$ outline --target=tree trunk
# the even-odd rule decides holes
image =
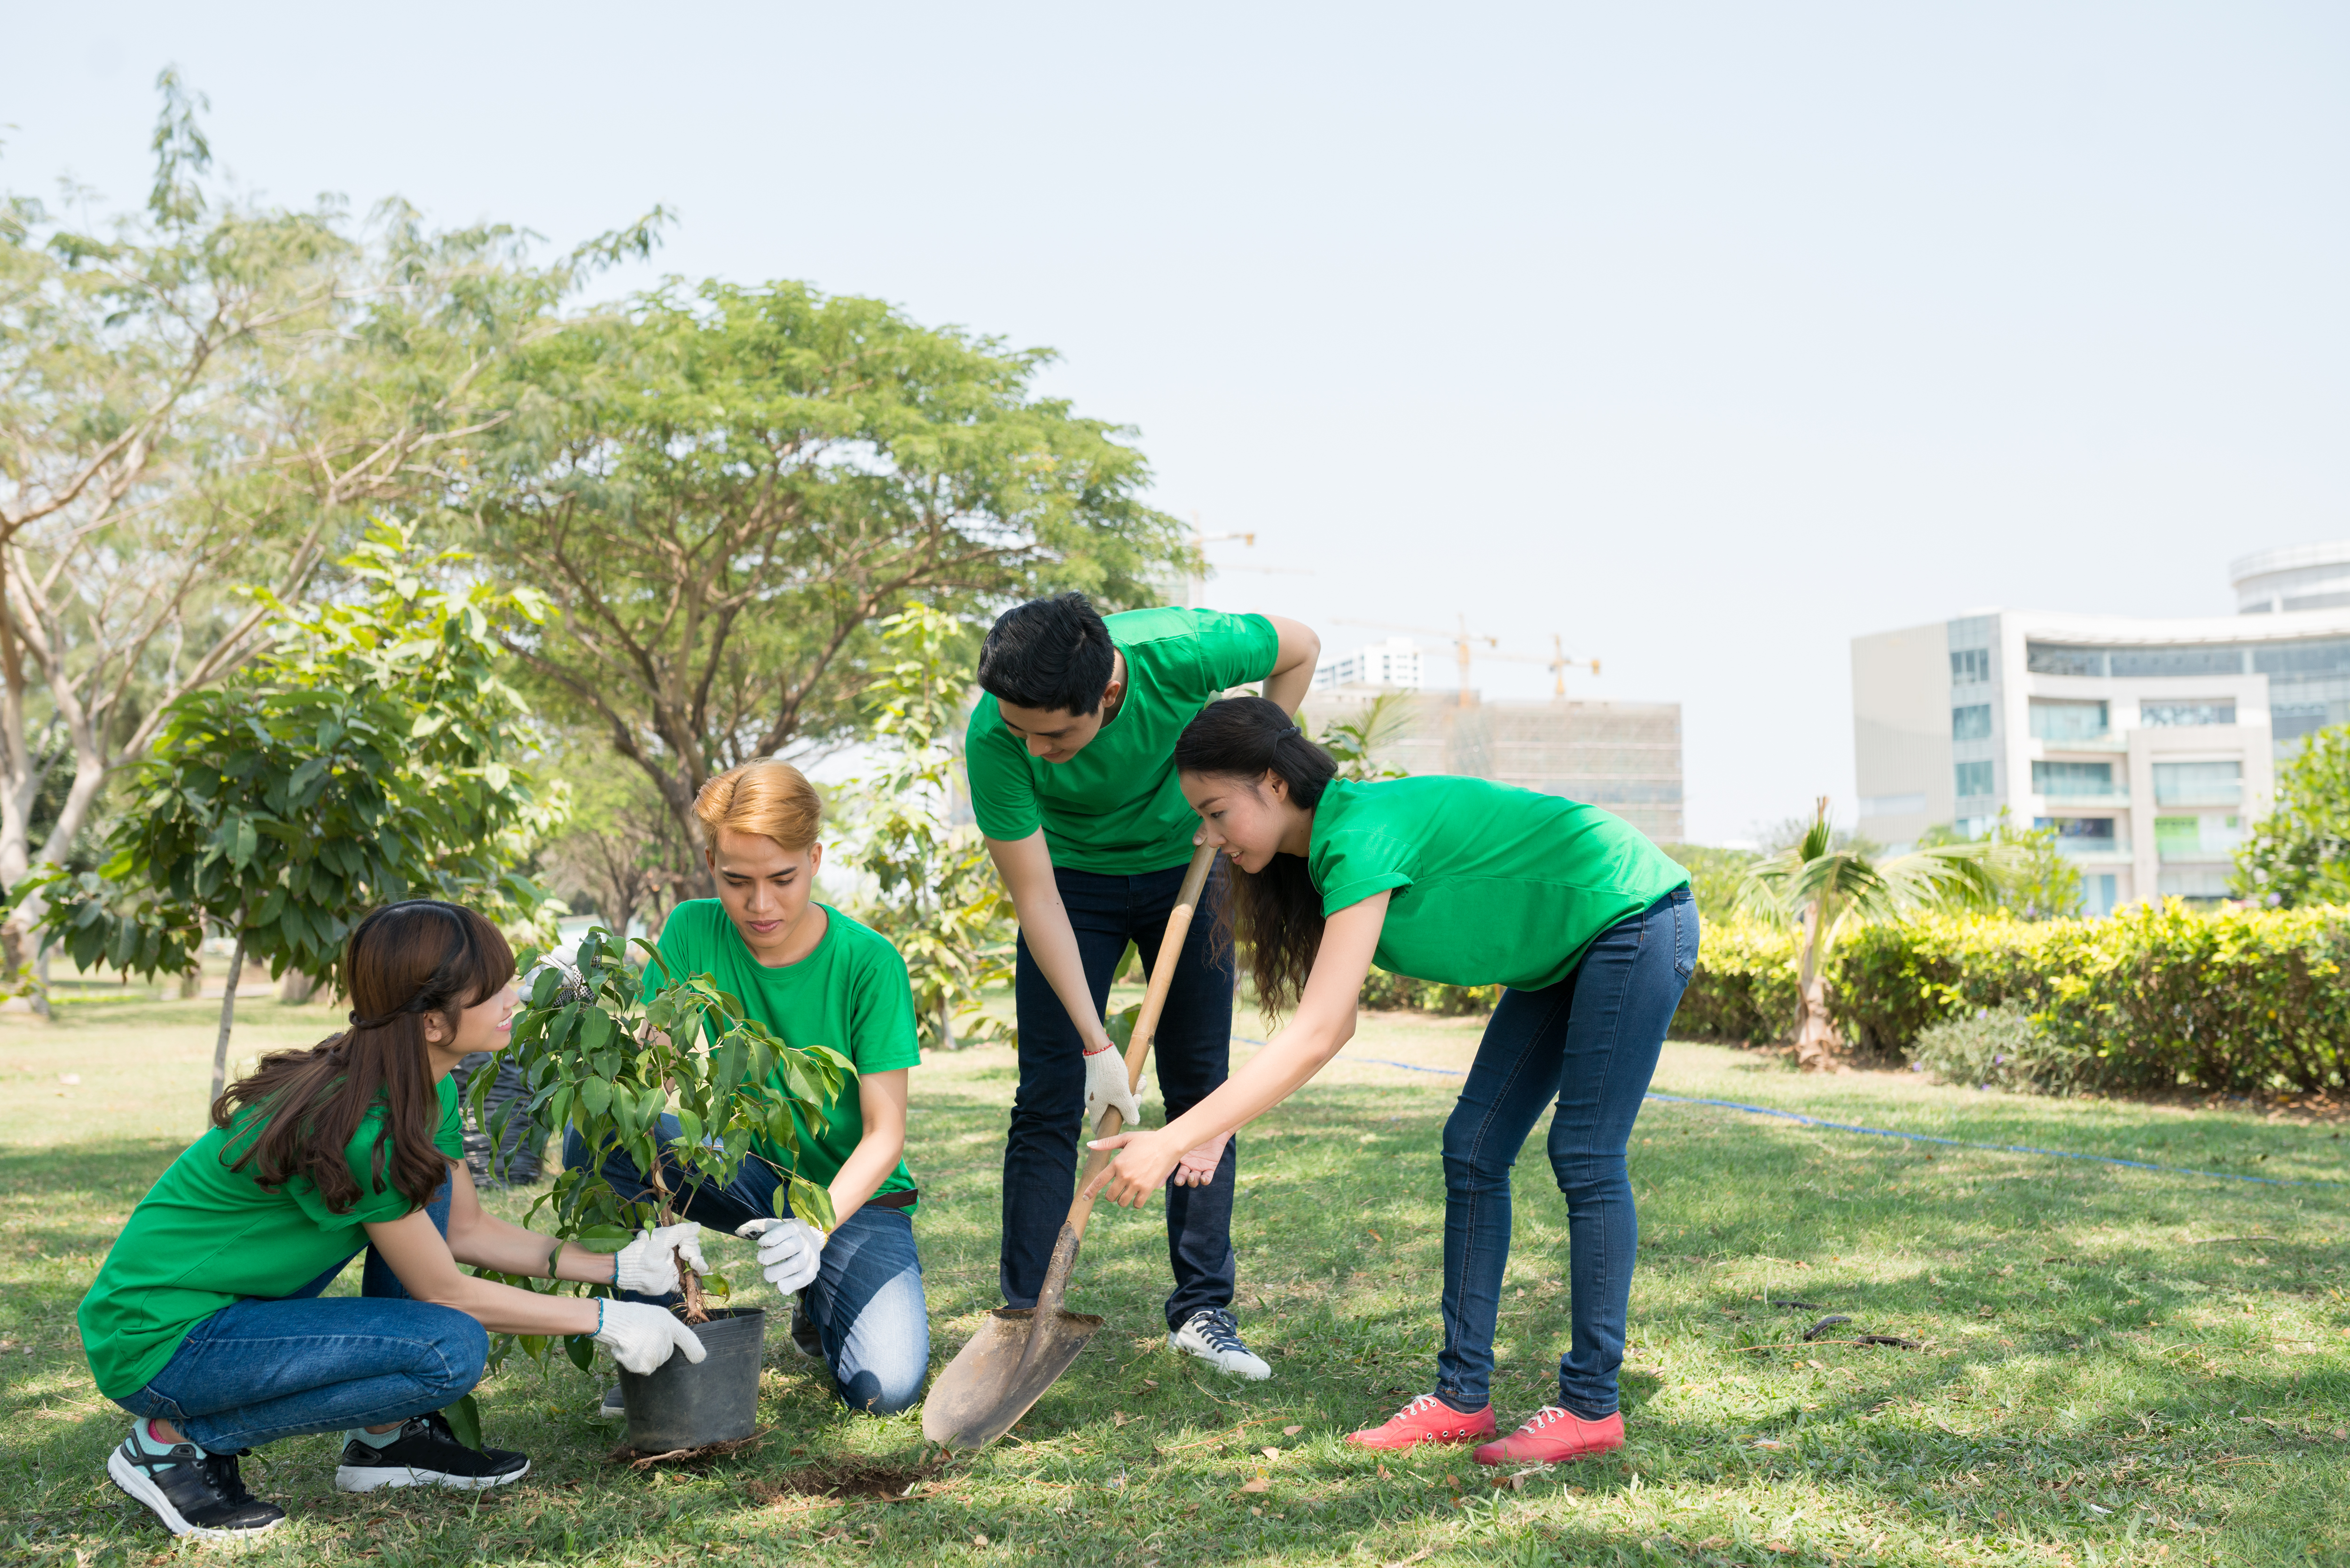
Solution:
[[[281,1003],[293,1004],[307,1003],[316,997],[321,983],[319,977],[288,970],[279,984],[278,1000]]]
[[[1797,1064],[1804,1071],[1842,1072],[1846,1069],[1839,1055],[1844,1044],[1835,1028],[1826,1004],[1825,978],[1817,972],[1821,949],[1824,944],[1829,911],[1826,898],[1815,899],[1804,915],[1805,929],[1799,966],[1799,1008],[1795,1046]]]
[[[951,1052],[959,1049],[952,1021],[950,996],[942,990],[937,1004],[938,1023],[941,1049]]]
[[[212,1075],[212,1101],[216,1102],[224,1089],[227,1053],[233,1027],[234,1001],[244,961],[245,946],[240,912],[239,924],[240,929],[233,955],[224,990]]]

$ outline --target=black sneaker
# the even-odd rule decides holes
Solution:
[[[529,1470],[529,1459],[520,1452],[493,1449],[476,1451],[459,1442],[442,1413],[436,1411],[407,1420],[392,1441],[380,1447],[348,1439],[335,1477],[336,1489],[347,1492],[369,1492],[381,1488],[432,1484],[462,1490],[483,1490],[516,1480]]]
[[[806,1309],[804,1293],[795,1298],[789,1337],[795,1350],[803,1356],[821,1362],[826,1358],[820,1334]]]
[[[134,1433],[109,1458],[109,1475],[119,1489],[151,1510],[173,1534],[213,1539],[245,1539],[274,1529],[286,1517],[283,1509],[254,1498],[243,1486],[235,1454],[212,1455],[184,1441],[161,1456],[147,1451]]]

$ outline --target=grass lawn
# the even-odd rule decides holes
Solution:
[[[942,1464],[921,1440],[918,1412],[881,1421],[834,1410],[820,1373],[770,1332],[759,1443],[702,1469],[640,1473],[606,1462],[618,1433],[588,1418],[599,1384],[559,1360],[546,1373],[518,1359],[482,1390],[488,1436],[534,1457],[526,1480],[491,1495],[332,1492],[335,1438],[295,1439],[246,1460],[248,1482],[293,1517],[239,1561],[1011,1563],[2350,1563],[2350,1187],[2263,1185],[1855,1136],[1712,1107],[1651,1103],[1631,1150],[1644,1226],[1624,1390],[1631,1443],[1619,1456],[1492,1482],[1461,1449],[1373,1459],[1339,1440],[1431,1385],[1442,1235],[1438,1142],[1455,1080],[1370,1060],[1463,1067],[1477,1038],[1471,1023],[1377,1017],[1328,1075],[1243,1137],[1237,1228],[1244,1332],[1276,1369],[1269,1384],[1224,1382],[1164,1349],[1161,1211],[1097,1213],[1070,1303],[1109,1319],[1084,1356],[1003,1442]],[[127,1417],[92,1389],[72,1312],[133,1201],[201,1126],[213,1007],[85,992],[51,1021],[0,1020],[0,1557],[51,1564],[162,1560],[182,1552],[102,1474]],[[1869,1073],[1817,1080],[1725,1048],[1672,1044],[1655,1088],[1942,1136],[2306,1181],[2350,1179],[2337,1125],[2295,1126],[2254,1113],[2013,1098]],[[916,1073],[912,1150],[938,1365],[994,1302],[999,1148],[1014,1074],[1005,1051],[941,1057]],[[1565,1214],[1536,1140],[1520,1164],[1517,1233],[1500,1334],[1496,1405],[1506,1426],[1545,1402],[1565,1333]],[[330,1013],[259,998],[245,1011],[237,1053],[321,1037]],[[1828,1313],[1850,1315],[1817,1344],[1773,1349]],[[1866,1331],[1922,1341],[1916,1350],[1824,1343]],[[746,1244],[723,1239],[712,1261],[754,1282]]]

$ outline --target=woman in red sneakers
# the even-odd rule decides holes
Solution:
[[[1638,1233],[1625,1149],[1669,1024],[1698,956],[1699,926],[1685,872],[1624,821],[1596,807],[1476,779],[1437,776],[1350,784],[1274,703],[1247,696],[1211,703],[1185,731],[1175,751],[1181,789],[1203,821],[1202,841],[1221,847],[1237,870],[1232,913],[1263,1003],[1295,1015],[1257,1056],[1212,1094],[1160,1130],[1124,1133],[1101,1144],[1120,1151],[1094,1187],[1136,1207],[1170,1179],[1185,1181],[1201,1156],[1307,1082],[1352,1037],[1358,992],[1371,966],[1455,985],[1505,984],[1443,1138],[1446,1208],[1442,1348],[1435,1389],[1349,1442],[1376,1449],[1477,1440],[1479,1463],[1552,1462],[1614,1449],[1624,1442],[1617,1387]],[[1536,1120],[1555,1102],[1547,1151],[1568,1205],[1572,1337],[1560,1366],[1559,1398],[1498,1441],[1489,1398],[1494,1329],[1511,1231],[1510,1168]]]

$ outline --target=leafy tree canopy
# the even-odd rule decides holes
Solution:
[[[2330,727],[2306,737],[2298,754],[2278,770],[2274,809],[2252,826],[2249,838],[2238,850],[2233,888],[2238,897],[2275,908],[2350,903],[2350,725]]]
[[[697,850],[702,833],[689,808],[702,784],[728,766],[850,732],[875,649],[872,624],[918,601],[963,618],[1045,588],[1081,587],[1112,606],[1149,600],[1149,577],[1189,557],[1179,524],[1139,501],[1149,470],[1125,431],[1034,392],[1033,380],[1050,356],[949,328],[924,327],[877,299],[825,296],[796,282],[748,287],[715,282],[671,286],[539,343],[509,368],[515,417],[486,439],[481,478],[463,502],[481,520],[488,556],[504,572],[545,592],[562,613],[547,629],[518,632],[510,640],[540,688],[608,732],[614,749],[649,775]]]

